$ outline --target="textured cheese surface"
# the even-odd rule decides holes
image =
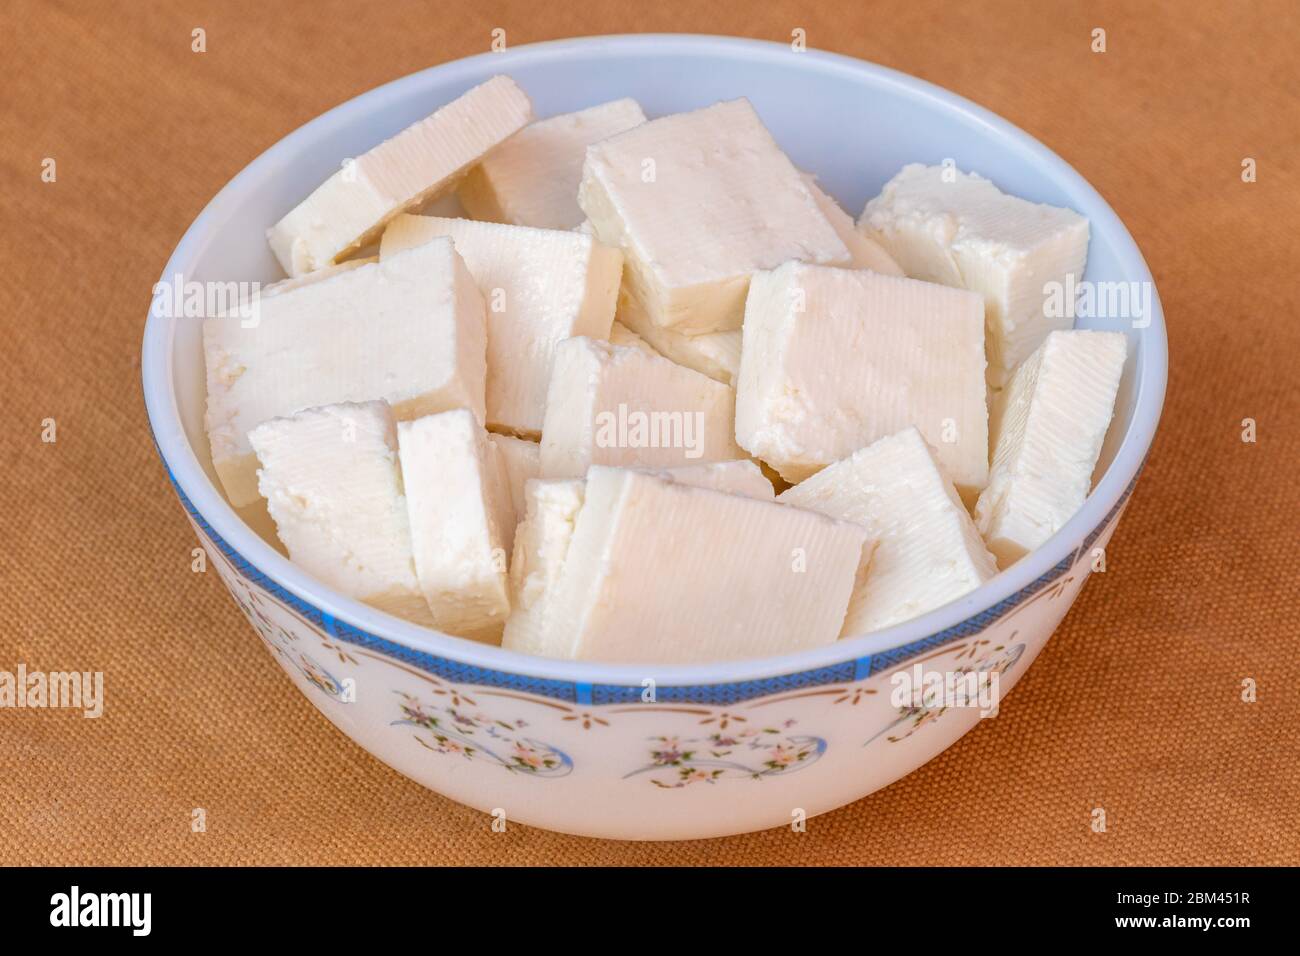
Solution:
[[[978,498],[974,514],[977,526],[1002,567],[1009,565],[1056,533],[1083,505],[1111,418],[1127,351],[1127,339],[1122,332],[1078,331],[1052,331],[1036,351],[1014,372],[1000,397],[989,482]]]
[[[635,99],[626,98],[534,122],[491,151],[462,181],[457,194],[471,218],[551,229],[573,229],[586,218],[576,201],[587,146],[645,122],[645,116]]]
[[[575,522],[584,499],[585,479],[528,480],[524,492],[524,506],[518,511],[520,520],[510,567],[512,611],[504,632],[503,647],[526,653],[541,653],[542,622],[546,619],[549,598],[565,558]],[[772,486],[752,461],[745,460],[701,464],[653,471],[656,477],[681,484],[771,501],[774,496]]]
[[[303,410],[289,418],[277,418],[259,425],[249,436],[260,462],[259,485],[280,538],[292,561],[333,589],[385,611],[427,626],[434,623],[417,581],[407,505],[399,466],[394,418],[384,402],[339,404]]]
[[[1011,370],[1028,356],[1051,330],[1071,327],[1070,316],[1048,316],[1045,309],[1046,283],[1066,283],[1067,273],[1079,281],[1084,273],[1089,237],[1089,221],[1072,210],[1032,202],[1005,194],[983,177],[937,166],[910,165],[904,167],[865,208],[858,225],[886,247],[909,276],[978,292],[985,298],[990,385],[1001,387]]]
[[[636,300],[624,290],[619,294],[615,325],[621,325],[635,334],[654,351],[676,363],[690,368],[724,384],[734,385],[739,366],[742,334],[739,330],[686,335],[672,328],[665,328],[651,321],[645,310]],[[618,344],[611,335],[610,341]]]
[[[203,333],[207,381],[206,427],[211,445],[213,463],[232,504],[238,507],[257,501],[256,464],[247,433],[263,421],[319,405],[386,399],[400,420],[462,406],[484,416],[485,344],[484,302],[474,282],[450,242],[443,239],[379,263],[340,266],[322,275],[281,283],[262,293],[255,324],[248,328],[238,316],[204,318]]]
[[[525,506],[516,532],[509,572],[512,610],[504,629],[501,647],[523,653],[544,654],[543,629],[551,597],[565,560],[575,524],[584,501],[585,479],[563,480],[529,480],[525,489]]]
[[[740,99],[653,120],[588,147],[578,201],[601,241],[624,249],[627,260],[627,285],[656,324],[692,334],[739,328],[750,274],[795,259],[830,264],[847,264],[849,252],[821,211],[802,177],[777,145],[747,100]]]
[[[622,267],[622,253],[578,233],[455,219],[402,215],[385,230],[380,250],[380,260],[440,236],[451,237],[484,297],[487,328],[486,416],[488,425],[534,438],[541,432],[554,349],[560,340],[579,335],[607,338],[614,316]]]
[[[563,564],[554,583],[536,652],[549,656],[626,663],[692,663],[777,654],[825,645],[837,639],[867,536],[860,526],[771,502],[684,485],[642,472],[593,466],[587,478],[584,502],[574,523]]]
[[[509,610],[507,571],[509,536],[513,535],[514,512],[503,464],[483,429],[468,410],[457,409],[397,424],[397,432],[401,474],[406,496],[417,579],[436,627],[450,634],[497,644]]]
[[[615,346],[589,337],[572,337],[556,347],[541,443],[541,476],[547,478],[581,478],[592,464],[656,468],[747,458],[732,438],[736,394],[731,388],[637,347]]]
[[[540,448],[537,442],[521,439],[513,436],[492,433],[488,437],[495,448],[505,470],[515,522],[522,520],[525,512],[525,486],[527,481],[540,476]],[[513,538],[513,529],[508,537]]]
[[[463,172],[532,119],[529,98],[506,76],[497,76],[474,88],[401,133],[348,162],[267,232],[270,246],[288,275],[295,276],[328,266],[347,253],[368,244],[391,217],[434,198],[452,187]]]
[[[882,437],[914,424],[935,449],[940,461],[961,489],[979,490],[987,480],[988,431],[985,395],[982,302],[977,294],[933,284],[861,270],[836,269],[791,262],[774,271],[755,275],[747,304],[737,396],[736,433],[740,445],[794,482]]]
[[[949,480],[918,430],[910,428],[872,443],[778,496],[777,501],[862,525],[877,544],[864,573],[859,580],[844,623],[843,636],[866,633],[897,624],[941,606],[977,588],[996,574],[998,570]]]
[[[840,207],[838,203],[818,186],[814,176],[804,173],[804,179],[818,206],[850,253],[850,258],[845,267],[856,269],[867,269],[887,275],[903,276],[904,272],[880,243],[857,228],[851,216]]]

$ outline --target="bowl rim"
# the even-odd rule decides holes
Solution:
[[[920,642],[947,643],[966,626],[986,627],[990,611],[1015,605],[1070,566],[1082,541],[1087,548],[1124,504],[1151,445],[1162,409],[1167,379],[1167,343],[1162,307],[1149,268],[1131,235],[1109,205],[1077,171],[1042,143],[998,115],[944,88],[893,69],[845,55],[810,49],[798,53],[802,67],[842,76],[867,77],[905,97],[954,110],[1022,149],[1069,193],[1074,208],[1087,208],[1093,234],[1108,233],[1130,280],[1147,281],[1153,290],[1151,324],[1143,330],[1139,379],[1132,421],[1111,463],[1079,512],[1042,546],[968,595],[898,625],[791,654],[687,665],[607,664],[536,657],[449,635],[395,617],[337,593],[296,566],[249,529],[204,472],[185,434],[173,388],[173,343],[176,319],[161,317],[152,302],[143,335],[141,369],[144,400],[155,445],[182,504],[200,527],[261,578],[334,620],[416,652],[481,669],[580,686],[615,685],[639,690],[647,676],[663,686],[732,684],[863,661]],[[474,81],[486,61],[495,73],[508,73],[514,63],[563,59],[577,48],[611,57],[651,53],[753,60],[791,56],[789,43],[716,35],[656,33],[583,37],[539,42],[449,61],[400,77],[356,96],[303,124],[248,163],[213,197],[185,231],[160,276],[186,275],[206,250],[210,236],[229,221],[233,198],[276,168],[319,129],[348,122],[436,74],[441,79]]]

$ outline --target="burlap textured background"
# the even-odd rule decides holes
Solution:
[[[0,7],[4,77],[0,137],[3,490],[0,518],[0,668],[104,670],[106,716],[90,721],[66,712],[0,710],[0,863],[1177,863],[1300,863],[1300,577],[1297,573],[1300,323],[1296,310],[1300,209],[1300,10],[1294,2],[1137,4],[849,2],[728,3],[333,4],[9,2]],[[892,788],[810,823],[807,834],[776,832],[692,844],[644,845],[584,841],[517,826],[494,835],[486,818],[404,781],[331,728],[271,663],[213,574],[190,573],[192,537],[151,448],[140,397],[138,347],[150,289],[178,237],[208,199],[249,160],[299,124],[359,92],[422,67],[485,50],[494,26],[514,45],[568,35],[648,31],[719,32],[783,40],[802,26],[811,45],[867,58],[933,80],[994,109],[1052,146],[1101,190],[1132,230],[1156,275],[1168,316],[1172,367],[1166,414],[1143,480],[1099,574],[1003,710],[938,759]],[[208,832],[190,833],[191,807],[207,809]],[[1091,833],[1089,812],[1105,807],[1109,832]],[[1107,53],[1090,52],[1092,28],[1107,29]],[[207,29],[207,53],[191,53],[191,29]],[[57,444],[39,441],[44,418],[58,420]],[[1239,700],[1244,677],[1258,681],[1258,703]],[[1242,183],[1242,158],[1258,160],[1258,182]],[[1258,443],[1240,441],[1244,417],[1258,421]],[[42,158],[57,159],[57,183],[41,182]]]

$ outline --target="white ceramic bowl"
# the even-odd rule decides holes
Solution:
[[[1165,388],[1167,357],[1163,318],[1155,296],[1150,324],[1138,329],[1129,321],[1081,320],[1082,326],[1123,329],[1130,335],[1130,357],[1093,493],[1081,511],[1044,546],[963,599],[896,627],[798,655],[704,666],[643,668],[537,659],[426,630],[339,595],[311,578],[249,530],[217,490],[203,428],[204,380],[199,323],[150,316],[143,341],[143,388],[157,445],[195,530],[229,589],[289,677],[333,723],[379,759],[434,791],[509,820],[579,834],[635,839],[708,837],[777,826],[846,804],[896,780],[947,748],[980,719],[977,708],[894,706],[890,676],[919,662],[932,669],[998,673],[1003,695],[1031,663],[1080,591],[1096,548],[1106,544],[1131,490],[1157,426]],[[1026,134],[978,106],[925,82],[850,58],[743,39],[646,35],[547,42],[444,64],[368,92],[303,126],[256,159],[214,198],[184,235],[162,275],[190,280],[273,280],[279,276],[263,233],[339,165],[494,74],[509,73],[528,91],[540,117],[632,95],[652,117],[746,95],[798,167],[809,169],[853,215],[903,163],[952,159],[1019,196],[1074,208],[1091,219],[1092,236],[1086,280],[1152,281],[1134,241],[1108,205],[1069,165]]]

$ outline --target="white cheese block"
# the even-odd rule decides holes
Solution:
[[[505,470],[515,522],[522,520],[525,510],[525,496],[524,491],[527,481],[540,476],[540,448],[537,442],[521,439],[513,436],[492,433],[488,436],[497,451]],[[513,538],[513,530],[508,537]]]
[[[544,652],[543,626],[547,616],[550,599],[564,564],[575,524],[583,502],[586,483],[583,478],[558,480],[531,480],[526,483],[525,503],[516,532],[510,567],[511,613],[505,625],[501,647],[523,653],[539,654]]]
[[[778,496],[777,501],[862,525],[877,544],[863,575],[859,579],[844,623],[843,636],[867,633],[897,624],[944,605],[975,589],[996,574],[998,570],[949,480],[917,428],[908,428],[865,447]]]
[[[457,409],[397,424],[397,432],[401,471],[410,523],[416,577],[435,624],[441,631],[489,643],[498,643],[509,609],[507,569],[509,550],[514,530],[514,511],[504,467],[485,431],[468,410]]]
[[[525,126],[532,117],[529,99],[508,76],[496,76],[359,157],[344,162],[342,167],[267,232],[269,244],[288,275],[295,276],[329,266],[344,255],[369,243],[393,216],[433,199],[451,188],[460,176],[495,146]]]
[[[203,331],[207,381],[206,426],[210,440],[213,464],[232,504],[239,508],[257,500],[256,463],[247,433],[261,422],[306,408],[334,403],[386,399],[400,420],[463,406],[483,418],[486,338],[483,298],[450,241],[441,240],[378,263],[341,266],[304,279],[289,280],[262,292],[254,324],[247,328],[239,316],[204,318]]]
[[[738,443],[794,483],[869,443],[913,424],[919,428],[959,487],[976,491],[987,482],[988,430],[985,396],[982,301],[975,293],[864,270],[843,270],[793,262],[754,277],[747,305],[737,396],[736,432]]]
[[[512,611],[505,628],[502,647],[526,653],[541,653],[545,648],[541,642],[542,624],[546,617],[549,597],[564,561],[575,522],[583,501],[585,490],[585,479],[531,480],[526,484],[510,569]],[[711,463],[652,471],[656,477],[681,484],[771,501],[774,497],[772,486],[753,462],[748,460]]]
[[[624,249],[627,261],[627,286],[656,324],[690,334],[739,329],[750,274],[794,258],[826,264],[847,264],[851,254],[821,211],[802,177],[777,145],[747,100],[739,99],[651,121],[588,147],[578,201],[601,241]]]
[[[540,448],[542,478],[582,477],[592,464],[658,468],[747,457],[732,438],[736,396],[733,389],[637,347],[617,346],[593,338],[574,337],[557,345]]]
[[[841,208],[835,200],[819,188],[813,175],[804,173],[804,179],[818,206],[851,254],[847,267],[855,269],[869,269],[886,275],[903,276],[904,272],[880,243],[857,228],[851,216]]]
[[[622,267],[622,253],[578,233],[464,220],[404,215],[394,220],[384,234],[380,250],[381,259],[441,236],[451,237],[485,299],[487,330],[486,424],[532,438],[540,434],[555,345],[569,336],[586,335],[606,339],[614,317]]]
[[[665,328],[652,322],[642,306],[625,289],[620,292],[616,314],[616,325],[622,325],[634,333],[654,351],[676,363],[690,368],[724,384],[733,386],[739,367],[742,335],[739,330],[687,335],[670,328]]]
[[[457,194],[470,218],[550,229],[572,229],[585,219],[576,199],[587,146],[645,122],[645,116],[635,99],[624,98],[575,112],[533,122],[489,153],[462,181]]]
[[[827,644],[837,639],[867,536],[862,527],[766,501],[693,487],[629,469],[593,467],[587,477],[584,501],[575,521],[562,566],[554,581],[535,653],[567,659],[592,659],[615,663],[693,663],[786,653]]]
[[[302,410],[290,417],[272,419],[254,428],[249,438],[260,462],[259,487],[291,560],[330,588],[385,611],[426,626],[434,623],[417,579],[411,531],[398,456],[394,417],[384,401],[346,403]]]
[[[1052,329],[1068,329],[1074,322],[1068,314],[1049,316],[1047,284],[1081,280],[1085,268],[1089,236],[1088,220],[1072,210],[1035,203],[1002,193],[989,180],[948,167],[913,164],[904,167],[865,208],[858,225],[881,242],[910,276],[978,292],[985,298],[990,385],[1000,388],[1011,371],[1031,353]]]
[[[1004,568],[1043,543],[1076,513],[1085,502],[1112,414],[1127,351],[1127,339],[1122,332],[1078,331],[1052,331],[1035,352],[1015,371],[998,399],[999,411],[989,483],[981,493],[975,507],[975,521],[990,550]]]

